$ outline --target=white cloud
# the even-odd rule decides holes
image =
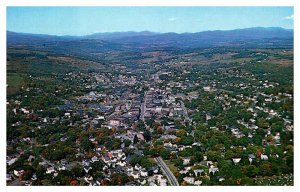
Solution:
[[[177,18],[173,17],[172,17],[167,20],[171,21],[172,21],[172,22],[177,20]]]
[[[294,20],[294,15],[292,15],[284,17],[284,19],[289,20]]]

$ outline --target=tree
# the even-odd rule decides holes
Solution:
[[[153,126],[154,120],[151,118],[150,118],[146,120],[146,124],[151,127]]]
[[[95,171],[102,171],[103,166],[104,168],[104,164],[100,159],[99,161],[95,161],[92,165],[92,170]]]
[[[132,166],[135,166],[135,164],[140,164],[141,160],[141,157],[135,154],[131,156],[129,162]]]
[[[218,152],[210,150],[210,151],[207,152],[207,159],[211,161],[218,161],[220,158],[220,154]]]
[[[249,177],[254,177],[259,173],[259,169],[254,165],[246,165],[242,167],[241,168],[241,172],[242,170],[243,174],[247,175]]]
[[[269,162],[263,162],[260,166],[260,172],[262,176],[271,176],[273,175],[272,168],[272,164]]]
[[[110,178],[111,178],[109,184],[114,186],[118,185],[118,186],[126,184],[129,180],[128,176],[122,173],[123,174],[112,174]]]
[[[139,139],[138,139],[137,135],[135,135],[133,141],[134,144],[138,143]]]
[[[73,177],[80,177],[84,176],[85,173],[84,172],[83,168],[81,166],[77,165],[75,166],[71,169],[71,173],[73,174]]]
[[[254,180],[251,178],[247,177],[243,177],[240,182],[240,184],[246,186],[244,185],[249,186],[253,186],[254,184]]]
[[[147,142],[151,140],[151,134],[149,130],[145,130],[143,136],[144,134],[144,137]]]
[[[162,149],[164,150],[161,150],[160,154],[163,159],[169,159],[170,157],[170,155],[171,151],[167,149]]]
[[[46,170],[43,166],[39,165],[38,165],[35,172],[36,172],[36,175],[39,180],[43,180],[43,179],[45,175]]]
[[[152,162],[147,158],[146,157],[142,157],[140,163],[141,166],[147,169],[153,166]]]
[[[83,149],[87,151],[89,151],[93,149],[94,147],[93,143],[86,137],[84,137],[81,141],[81,143],[80,143]]]

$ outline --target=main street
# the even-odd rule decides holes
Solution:
[[[141,104],[140,111],[141,109],[140,115],[140,119],[143,121],[145,121],[144,116],[146,109],[146,97],[147,91],[145,91],[144,96],[143,103]]]

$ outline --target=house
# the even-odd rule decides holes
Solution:
[[[143,168],[140,173],[141,176],[143,177],[147,177],[148,175],[148,173],[145,168]]]
[[[103,162],[106,164],[108,164],[110,162],[110,158],[107,156],[103,156],[105,157],[102,157]]]
[[[21,108],[21,111],[25,114],[29,114],[30,112],[30,111],[24,108]]]
[[[165,179],[159,179],[158,182],[160,185],[161,186],[167,186],[167,180]]]
[[[59,171],[64,170],[66,170],[66,167],[62,165],[61,164],[58,168]]]
[[[46,173],[47,174],[51,174],[51,173],[55,172],[55,171],[54,167],[48,167]]]
[[[198,177],[198,173],[199,175],[200,177],[201,175],[201,173],[205,171],[202,169],[195,169],[194,172],[196,177]]]
[[[24,170],[21,170],[17,171],[19,170],[14,170],[14,175],[18,177],[24,174]]]
[[[62,142],[64,142],[68,140],[68,138],[67,137],[63,137],[59,140]]]
[[[141,185],[145,185],[147,183],[146,179],[142,180],[140,183]]]
[[[90,160],[88,159],[84,159],[86,160],[82,160],[82,165],[86,167],[89,166],[90,166]]]
[[[87,173],[93,168],[89,166],[85,166],[84,169],[85,172]]]
[[[225,180],[225,178],[224,177],[220,177],[219,180],[219,182],[221,182]]]
[[[108,167],[106,164],[102,169],[103,171],[109,168]]]
[[[248,158],[251,165],[254,158],[255,160],[255,156],[253,154],[249,154],[249,157]]]
[[[183,165],[188,165],[190,162],[191,158],[187,157],[182,159],[183,161]]]
[[[212,164],[213,165],[212,161],[207,161],[206,163],[209,168]]]
[[[214,176],[215,172],[218,172],[220,170],[212,165],[211,166],[209,169],[209,174],[212,173],[213,173]]]
[[[180,170],[179,173],[182,174],[187,174],[188,172],[188,170],[186,169],[184,170]]]
[[[111,160],[112,163],[117,163],[117,158],[116,157],[112,157]]]
[[[126,166],[126,171],[129,172],[133,172],[133,167],[132,166],[128,166],[127,168]]]
[[[132,171],[130,175],[135,179],[138,179],[140,175],[139,176],[139,172],[135,171],[133,171],[133,173]]]
[[[84,178],[84,182],[85,180],[88,184],[89,183],[93,180],[93,177],[88,175],[87,174]]]
[[[94,162],[99,161],[98,157],[94,156],[91,158],[92,162]]]
[[[203,90],[207,92],[210,92],[211,91],[211,87],[209,86],[205,86],[207,87],[203,87]]]
[[[150,168],[147,170],[150,172],[152,172],[156,174],[159,172],[159,167],[158,166],[154,166]]]
[[[159,174],[160,175],[154,175],[154,177],[157,181],[160,186],[166,186],[167,184],[167,180],[163,178],[163,176]]]
[[[262,160],[268,160],[268,156],[263,154],[262,153],[260,157],[261,159]]]
[[[142,169],[142,167],[138,164],[136,164],[134,168],[136,169],[134,170],[138,170],[138,171]]]
[[[242,158],[232,158],[232,162],[233,161],[235,165],[239,163],[241,159]]]
[[[117,164],[118,165],[123,167],[126,166],[126,162],[124,161],[118,161]]]
[[[15,163],[18,159],[19,158],[15,158],[11,159],[7,162],[8,166],[10,166]]]
[[[141,141],[145,141],[144,136],[142,133],[137,133],[136,135],[140,142]]]
[[[31,180],[35,181],[36,179],[37,181],[37,175],[35,174],[33,174],[31,178]]]
[[[65,159],[61,159],[63,160],[60,160],[61,165],[65,165],[64,166],[68,164],[68,161]]]
[[[121,124],[120,120],[116,119],[112,119],[109,121],[109,125],[113,127],[116,127],[120,125]]]
[[[201,143],[199,142],[195,142],[191,145],[193,146],[197,146],[200,147],[201,145]]]
[[[199,186],[202,184],[202,181],[198,180],[194,182],[194,185]]]
[[[28,162],[32,162],[35,158],[35,156],[30,155],[28,159]]]
[[[150,186],[157,186],[154,182],[150,182],[149,185]]]
[[[194,184],[195,178],[193,177],[184,177],[183,180],[190,184]]]

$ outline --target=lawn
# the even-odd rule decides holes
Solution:
[[[7,89],[7,93],[8,95],[13,94],[17,92],[21,86],[23,82],[23,78],[20,75],[12,73],[8,73],[7,76],[7,85],[8,85]]]
[[[178,170],[176,166],[169,160],[164,160],[166,164],[169,168],[174,175]]]
[[[11,73],[8,73],[7,76],[7,81],[8,87],[19,87],[23,80],[23,79],[20,75]]]

